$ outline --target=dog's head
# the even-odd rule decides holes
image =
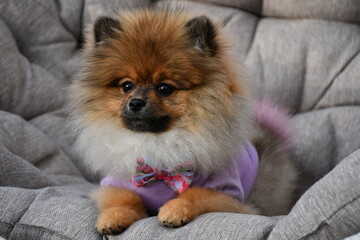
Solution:
[[[226,145],[230,141],[237,141],[233,133],[236,128],[241,133],[240,127],[236,127],[241,119],[247,119],[247,112],[244,108],[239,116],[239,109],[238,98],[245,98],[245,88],[239,80],[226,53],[224,44],[219,36],[217,27],[205,16],[195,17],[189,17],[182,12],[143,10],[136,12],[123,13],[120,17],[102,17],[97,20],[88,35],[85,51],[85,65],[72,86],[73,111],[76,117],[81,116],[83,127],[100,125],[106,122],[111,122],[111,132],[131,132],[138,137],[150,137],[157,139],[164,137],[166,133],[182,131],[182,137],[203,139],[210,148],[214,148],[212,141],[226,139]],[[189,147],[194,149],[185,149],[188,155],[197,152],[196,147],[202,148],[199,140],[193,140]],[[180,135],[175,134],[171,140],[169,136],[166,142],[175,141],[181,144]],[[219,152],[221,147],[215,147]]]

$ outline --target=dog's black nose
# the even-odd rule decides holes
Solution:
[[[139,111],[144,107],[145,107],[146,103],[143,99],[133,98],[135,99],[132,99],[129,103],[129,109],[134,112],[138,112]]]

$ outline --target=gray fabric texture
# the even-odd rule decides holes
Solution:
[[[198,2],[203,2],[212,3],[219,6],[238,8],[244,11],[248,11],[262,17],[285,18],[307,18],[322,19],[334,21],[356,22],[359,23],[360,19],[360,5],[357,0],[344,0],[340,3],[335,0],[305,0],[301,1],[291,0],[192,0]]]
[[[307,1],[269,0],[209,0],[205,1],[169,2],[165,4],[188,5],[189,10],[196,14],[204,13],[222,26],[233,49],[232,56],[243,63],[256,96],[270,98],[292,112],[291,124],[294,135],[294,154],[299,165],[303,169],[302,180],[306,191],[287,216],[266,217],[227,213],[213,213],[203,215],[182,228],[170,229],[161,227],[155,216],[138,221],[122,234],[108,239],[310,239],[341,239],[355,234],[360,231],[360,105],[360,4],[355,0],[332,1],[326,0]],[[159,5],[161,1],[87,0],[80,1],[62,0],[40,0],[36,1],[16,0],[1,0],[0,8],[0,237],[7,239],[101,239],[94,228],[97,214],[94,202],[89,199],[89,193],[97,188],[99,177],[85,168],[81,158],[73,148],[73,139],[66,129],[66,88],[71,81],[82,60],[81,49],[83,30],[100,15],[113,13],[117,10]]]

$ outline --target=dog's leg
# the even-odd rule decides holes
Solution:
[[[198,187],[193,187],[188,189],[176,198],[168,202],[160,208],[158,218],[161,224],[170,227],[179,227],[191,221],[199,215],[211,212],[231,212],[249,214],[256,214],[257,212],[255,209],[242,203],[230,196],[224,193],[209,189]]]
[[[121,188],[111,187],[104,187],[96,191],[91,197],[96,201],[100,214],[99,214],[96,226],[97,230],[100,234],[117,234],[123,231],[133,223],[138,220],[147,217],[147,214],[143,203],[141,198],[135,193],[129,190]]]

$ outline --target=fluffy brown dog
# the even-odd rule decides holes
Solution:
[[[94,194],[100,213],[97,223],[97,230],[103,234],[117,234],[138,220],[157,213],[161,224],[172,227],[182,226],[202,214],[210,212],[231,212],[253,214],[260,212],[264,214],[284,214],[290,209],[294,200],[295,185],[297,174],[288,154],[279,137],[270,130],[264,130],[256,126],[247,88],[242,75],[236,72],[218,28],[206,16],[190,17],[182,11],[158,10],[142,10],[135,12],[127,12],[115,17],[100,17],[87,36],[84,66],[71,87],[73,127],[78,134],[77,145],[84,155],[86,161],[93,170],[112,177],[102,182],[103,187]],[[260,159],[256,179],[252,182],[251,194],[241,185],[237,159],[250,145],[251,159]],[[176,172],[179,166],[184,170]],[[252,146],[258,148],[254,153]]]

